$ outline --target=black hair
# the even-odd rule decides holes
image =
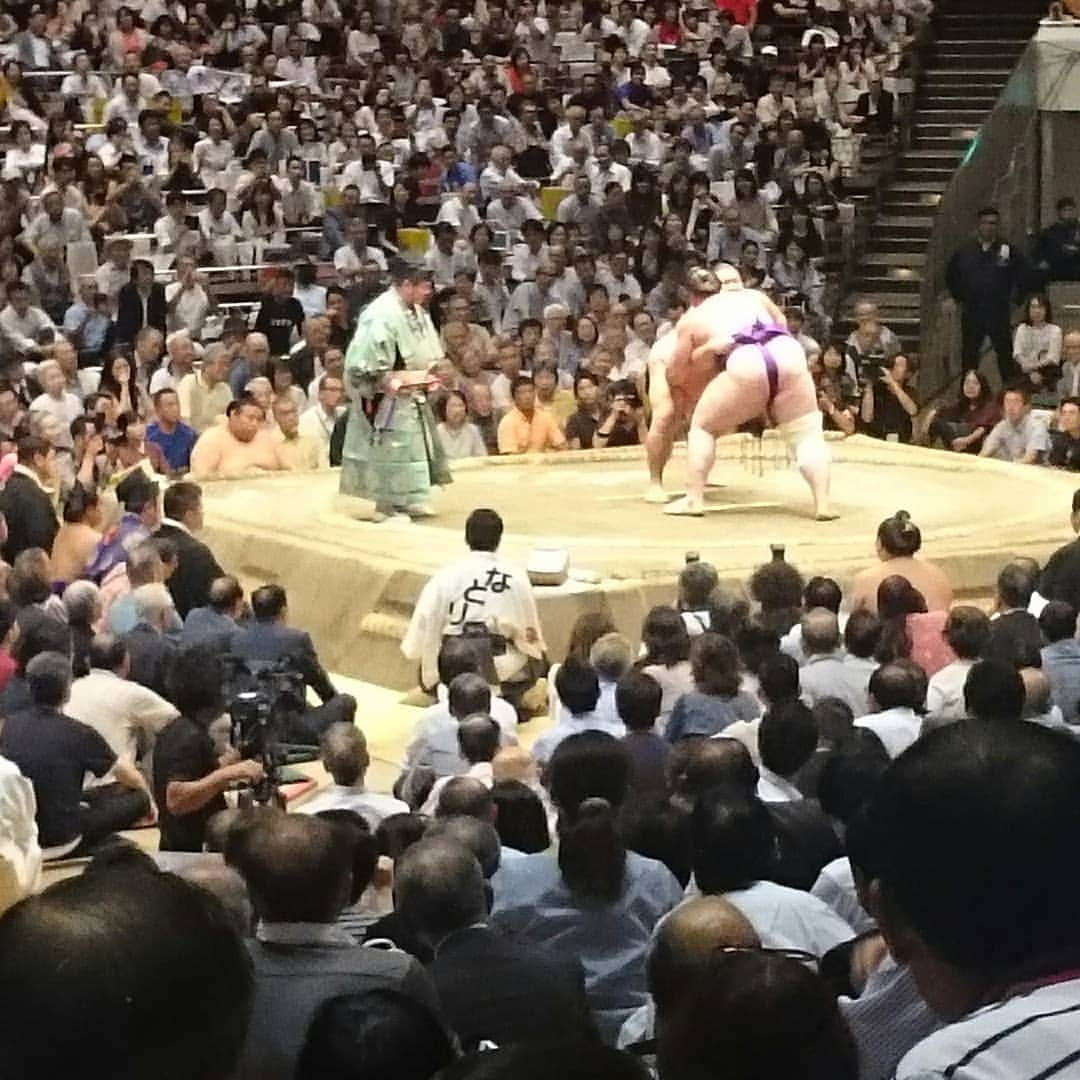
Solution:
[[[901,916],[936,958],[993,985],[1007,985],[1074,967],[1080,957],[1080,927],[1075,916],[1075,897],[1080,889],[1080,871],[1074,853],[1074,838],[1080,826],[1080,746],[1073,738],[1030,723],[958,723],[927,734],[889,768],[870,808],[876,847],[875,876],[880,880],[885,908]]]
[[[599,680],[593,668],[571,656],[559,668],[555,678],[555,690],[560,702],[573,716],[581,716],[593,712],[597,706],[600,694]]]
[[[652,801],[634,801],[633,806],[626,808],[620,818],[620,833],[629,850],[664,864],[685,889],[692,875],[692,850],[689,811],[660,798]]]
[[[460,636],[450,636],[444,639],[438,654],[437,665],[440,683],[448,687],[455,677],[464,673],[477,673],[480,669],[480,661],[476,647],[470,639]]]
[[[219,714],[225,702],[226,674],[224,663],[220,651],[213,645],[206,643],[183,648],[174,656],[169,673],[169,698],[181,714],[190,720],[213,718],[214,709]]]
[[[9,599],[5,597],[0,597],[0,641],[7,637],[16,621],[17,611],[15,604]]]
[[[925,694],[925,686],[912,670],[912,666],[897,662],[884,664],[871,674],[868,686],[869,693],[882,710],[905,707],[919,709],[924,704]]]
[[[379,1080],[392,1076],[397,1080],[427,1080],[456,1059],[454,1044],[449,1034],[429,1008],[405,993],[391,989],[376,989],[331,998],[320,1005],[311,1022],[295,1074],[296,1080],[326,1080],[331,1077],[348,1077],[352,1080]]]
[[[89,664],[91,668],[114,671],[122,665],[128,654],[127,646],[123,638],[108,632],[102,632],[95,635],[90,642],[88,653]]]
[[[34,704],[59,709],[66,702],[73,677],[71,657],[63,653],[47,651],[38,654],[26,666],[25,677],[30,696]]]
[[[820,977],[792,957],[755,950],[720,953],[706,973],[692,980],[658,1026],[657,1060],[664,1080],[701,1080],[705,1077],[798,1077],[802,1080],[855,1080],[859,1075],[858,1050],[834,996]]]
[[[0,1002],[5,1021],[0,1031],[0,1048],[6,1077],[17,1080],[85,1074],[87,1034],[91,1032],[109,1075],[119,1080],[144,1080],[165,1075],[209,1080],[234,1074],[245,1039],[253,996],[253,978],[250,958],[224,906],[208,892],[170,873],[159,872],[145,854],[126,851],[107,865],[95,861],[80,875],[59,882],[12,908],[0,922],[0,950],[4,957]],[[42,1039],[40,1025],[44,1014],[56,1019],[58,1027]],[[62,965],[68,977],[56,980],[57,965]]]
[[[738,652],[733,642],[728,638],[716,633],[706,632],[695,638],[691,645],[690,659],[695,686],[699,692],[714,696],[733,697],[739,692],[740,684],[739,659]]]
[[[422,838],[430,824],[430,819],[419,814],[402,812],[385,817],[376,828],[375,837],[378,854],[396,861],[410,846]]]
[[[53,448],[47,440],[36,436],[26,435],[18,440],[16,449],[18,465],[31,466],[35,457],[46,456]]]
[[[891,575],[880,583],[877,590],[877,600],[878,616],[881,621],[882,630],[874,656],[882,664],[909,657],[912,649],[912,640],[907,627],[907,615],[927,612],[924,596],[906,578],[899,575]]]
[[[899,510],[891,517],[881,522],[877,531],[877,542],[889,557],[910,557],[917,553],[922,545],[921,531],[912,521],[907,511]]]
[[[497,810],[495,826],[503,846],[529,854],[545,851],[551,844],[545,808],[538,795],[522,781],[509,779],[496,782],[492,788],[492,797]]]
[[[85,486],[80,482],[76,482],[64,502],[63,511],[64,522],[71,523],[81,522],[87,513],[98,505],[99,501],[98,494],[95,488]]]
[[[946,641],[960,659],[979,659],[984,655],[991,641],[991,624],[989,618],[981,609],[971,606],[959,605],[949,610],[943,634]]]
[[[452,776],[440,791],[435,813],[436,817],[466,816],[488,821],[492,819],[493,802],[490,790],[480,781],[472,777],[462,776]]]
[[[163,509],[165,516],[180,522],[186,514],[195,509],[201,504],[202,496],[202,489],[198,484],[188,481],[181,481],[171,485],[166,489],[163,499]]]
[[[743,667],[752,675],[757,676],[765,663],[780,652],[780,636],[775,629],[764,625],[759,619],[748,619],[736,634],[736,641]]]
[[[835,614],[839,613],[842,600],[842,593],[839,585],[834,579],[820,576],[815,576],[808,581],[804,589],[803,600],[805,609],[809,611],[815,608],[824,608],[831,611]]]
[[[797,699],[799,692],[799,667],[794,658],[785,653],[777,653],[763,664],[759,672],[759,683],[761,694],[772,708],[784,701]]]
[[[809,760],[816,747],[818,739],[818,731],[811,709],[798,699],[793,699],[782,702],[768,710],[761,721],[759,731],[759,749],[762,765],[783,778],[790,778]]]
[[[72,653],[72,636],[68,626],[56,619],[45,615],[21,623],[19,636],[12,647],[11,654],[16,666],[17,673],[24,676],[28,665],[36,656],[46,652],[58,652],[70,657]]]
[[[492,552],[496,551],[501,541],[503,530],[503,521],[496,511],[485,508],[479,508],[471,512],[466,522],[465,533],[466,544],[472,550]]]
[[[287,594],[281,586],[268,584],[256,588],[251,595],[251,605],[254,618],[259,622],[269,622],[278,617],[287,608]]]
[[[761,621],[781,634],[787,633],[798,621],[802,607],[804,584],[802,576],[794,566],[782,560],[773,560],[758,567],[749,580],[749,590],[752,597],[761,607]]]
[[[253,904],[261,919],[280,922],[331,922],[346,902],[351,883],[353,848],[342,828],[316,816],[275,814],[269,819],[261,817],[227,844],[226,859],[239,871],[246,881]]]
[[[890,763],[890,759],[879,737],[868,728],[854,728],[847,739],[830,755],[823,768],[818,786],[818,798],[823,811],[846,825],[859,809],[866,804],[873,795]]]
[[[1048,643],[1052,644],[1062,640],[1076,638],[1077,614],[1076,609],[1066,601],[1055,600],[1048,603],[1039,616],[1039,626]]]
[[[624,746],[610,735],[597,731],[585,731],[570,736],[558,744],[548,765],[548,780],[551,796],[559,812],[559,865],[564,880],[576,900],[587,905],[602,905],[614,902],[623,890],[626,850],[617,832],[615,816],[625,800],[629,786],[630,758]]]
[[[883,626],[877,615],[865,609],[860,608],[850,614],[844,630],[844,646],[848,653],[860,659],[869,659],[875,654],[883,632]]]
[[[448,709],[452,716],[459,721],[470,715],[480,713],[488,713],[491,706],[491,689],[486,680],[480,675],[474,672],[466,672],[454,677],[448,687]]]
[[[691,814],[694,877],[699,887],[705,894],[720,894],[747,887],[755,881],[768,878],[774,869],[776,832],[773,821],[764,803],[754,795],[733,787],[718,787],[703,793],[696,801]]]
[[[348,844],[352,851],[352,879],[349,903],[355,905],[373,880],[378,860],[376,842],[367,820],[359,812],[341,807],[320,811],[315,816],[332,824],[341,834],[342,842]]]
[[[482,714],[473,714],[468,716],[459,723],[457,731],[457,740],[462,757],[471,764],[492,761],[498,751],[500,739],[500,727],[490,716]]]
[[[1026,694],[1021,676],[1013,665],[1000,660],[991,660],[978,661],[969,671],[964,684],[964,701],[968,717],[983,720],[998,719],[1019,720],[1022,715]]]
[[[619,716],[629,731],[647,731],[652,730],[661,712],[662,700],[662,689],[655,679],[641,671],[632,669],[618,680],[615,690],[615,704]]]
[[[997,579],[997,590],[1000,600],[1010,608],[1027,609],[1036,582],[1028,568],[1017,562],[1009,562],[1000,572]]]
[[[642,642],[645,649],[645,655],[641,663],[646,665],[653,664],[669,667],[689,659],[690,649],[690,638],[682,617],[675,608],[665,605],[652,607],[647,615],[642,628]]]

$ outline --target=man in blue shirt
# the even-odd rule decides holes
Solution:
[[[74,344],[78,352],[80,365],[85,366],[99,361],[103,354],[108,333],[111,327],[111,321],[108,310],[109,301],[106,294],[98,292],[95,282],[91,279],[81,283],[78,300],[68,308],[64,316],[62,328],[66,337]]]
[[[189,469],[191,452],[197,438],[196,432],[180,420],[180,406],[178,394],[172,389],[160,389],[153,397],[157,419],[147,427],[146,439],[160,447],[171,474],[183,474]]]

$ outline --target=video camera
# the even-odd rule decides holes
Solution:
[[[242,758],[261,761],[266,778],[252,788],[254,801],[263,804],[271,800],[280,782],[280,771],[287,759],[284,737],[290,718],[302,712],[305,706],[305,685],[303,677],[287,660],[272,662],[251,661],[230,654],[226,658],[229,670],[228,710],[231,722],[231,742]]]

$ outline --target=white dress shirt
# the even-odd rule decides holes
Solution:
[[[319,791],[296,807],[297,812],[312,815],[328,810],[344,809],[360,814],[374,831],[385,818],[400,813],[409,813],[408,804],[390,795],[367,791],[362,783],[354,786],[332,785]]]
[[[175,707],[149,688],[120,677],[111,671],[96,668],[72,683],[69,702],[64,709],[65,714],[91,727],[101,735],[121,762],[134,765],[137,759],[139,742],[153,738],[179,714]],[[113,782],[112,773],[93,779],[86,786],[96,786]]]
[[[917,740],[921,731],[922,719],[914,710],[908,707],[899,707],[857,718],[854,722],[855,726],[867,728],[878,736],[890,758],[896,758]]]
[[[36,801],[33,786],[13,762],[0,757],[0,913],[40,888],[42,853],[39,845],[36,818]]]

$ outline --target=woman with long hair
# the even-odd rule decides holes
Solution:
[[[116,353],[105,361],[97,391],[112,395],[119,404],[119,412],[145,417],[149,411],[149,404],[144,393],[137,383],[135,368],[125,354]]]
[[[924,597],[906,578],[895,575],[883,580],[877,590],[878,615],[882,625],[882,632],[874,657],[881,665],[901,660],[910,660],[917,664],[929,678],[957,658],[944,634],[948,614],[943,611],[928,611]]]
[[[932,443],[939,442],[946,449],[962,453],[977,454],[981,448],[987,434],[1000,419],[1000,407],[987,378],[980,372],[973,369],[965,373],[961,381],[959,395],[955,402],[931,413],[928,425],[928,432]]]
[[[662,688],[661,714],[658,720],[658,730],[665,730],[677,699],[695,688],[690,661],[690,637],[681,615],[674,607],[660,605],[652,608],[646,617],[642,630],[642,643],[644,654],[637,664],[640,670],[654,678]]]
[[[1012,358],[1034,390],[1047,386],[1053,391],[1060,374],[1062,343],[1063,337],[1061,327],[1053,322],[1053,313],[1048,297],[1042,294],[1031,295],[1026,303],[1023,317],[1015,332]]]
[[[691,646],[690,660],[695,686],[694,691],[683,695],[676,701],[665,735],[671,744],[688,737],[714,737],[735,721],[750,723],[761,716],[761,707],[756,698],[741,689],[740,654],[731,639],[716,633],[709,632],[696,637]]]
[[[554,751],[548,767],[548,785],[558,816],[558,854],[539,853],[508,861],[501,869],[492,914],[495,924],[527,942],[543,945],[558,955],[580,959],[585,973],[586,992],[603,1039],[613,1044],[626,1017],[646,1002],[645,961],[653,930],[661,918],[682,900],[682,889],[674,875],[660,863],[626,850],[615,823],[628,795],[630,772],[629,753],[615,737],[599,731],[585,731],[565,738]]]

